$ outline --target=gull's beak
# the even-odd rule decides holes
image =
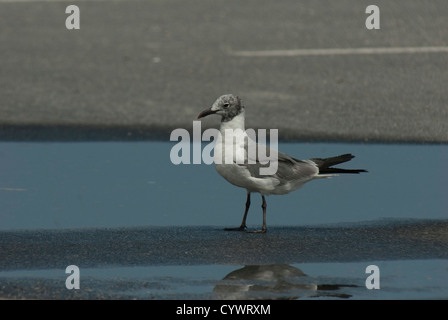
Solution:
[[[215,114],[217,111],[218,110],[213,111],[215,110],[208,109],[203,111],[198,115],[197,119],[198,119],[202,118],[211,114]]]

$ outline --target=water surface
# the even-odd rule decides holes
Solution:
[[[245,190],[232,185],[219,176],[212,165],[190,164],[173,165],[170,160],[170,151],[175,143],[140,142],[37,143],[23,143],[1,142],[0,147],[0,160],[2,164],[0,175],[0,229],[154,226],[214,225],[219,226],[235,226],[240,224],[246,198]],[[279,143],[279,150],[301,159],[332,156],[351,152],[357,157],[343,166],[349,168],[365,168],[369,173],[357,175],[349,175],[309,182],[301,189],[287,195],[267,197],[268,225],[300,225],[365,221],[389,218],[407,218],[444,219],[448,217],[448,200],[446,196],[448,189],[448,147],[444,145],[418,145],[298,144]],[[261,198],[254,193],[248,224],[258,226],[261,222]]]
[[[246,198],[245,190],[233,186],[218,175],[213,166],[202,164],[171,164],[170,151],[175,143],[149,142],[96,142],[58,143],[0,142],[0,257],[0,298],[53,299],[436,299],[448,299],[448,241],[446,236],[448,176],[448,147],[444,145],[412,145],[279,143],[279,150],[301,159],[352,153],[357,157],[342,167],[367,169],[369,173],[342,176],[310,182],[301,189],[288,195],[268,197],[268,234],[225,233],[222,228],[240,225]],[[81,290],[65,289],[65,266],[77,264],[81,271]],[[377,265],[381,272],[381,289],[369,290],[365,287],[367,265]],[[248,220],[250,229],[261,226],[261,198],[254,194]]]

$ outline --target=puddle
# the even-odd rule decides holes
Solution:
[[[20,235],[21,230],[42,231],[40,251],[49,255],[45,246],[54,246],[60,252],[67,252],[78,239],[70,238],[71,229],[97,228],[104,230],[106,238],[117,232],[128,238],[122,247],[136,253],[149,249],[148,233],[163,246],[173,242],[182,246],[183,241],[202,241],[205,229],[208,237],[228,226],[237,226],[241,222],[246,196],[245,190],[230,185],[209,165],[173,165],[170,160],[170,150],[175,143],[143,142],[32,143],[0,142],[0,159],[2,167],[0,174],[0,235],[3,240]],[[120,260],[114,265],[81,267],[81,290],[65,289],[66,270],[50,265],[44,270],[47,260],[37,261],[29,254],[8,250],[28,261],[21,261],[20,267],[0,270],[0,298],[97,299],[436,299],[448,299],[448,261],[441,252],[447,247],[442,233],[432,237],[420,229],[422,240],[408,238],[405,232],[402,244],[416,247],[418,254],[412,254],[414,248],[395,247],[399,260],[376,260],[364,252],[360,262],[328,262],[323,251],[316,263],[268,263],[260,265],[208,264],[189,262],[193,265],[120,265]],[[232,236],[252,244],[269,239],[278,245],[284,230],[289,236],[288,240],[294,245],[295,232],[303,237],[303,242],[313,246],[321,234],[323,241],[336,235],[346,235],[346,241],[353,241],[342,226],[361,224],[370,221],[383,221],[384,226],[394,227],[387,221],[444,220],[448,218],[446,194],[448,190],[448,145],[310,144],[279,143],[279,150],[298,158],[324,157],[347,153],[357,156],[343,167],[368,169],[369,173],[343,176],[308,183],[301,189],[288,195],[268,197],[267,226],[273,226],[272,234],[247,237],[237,234]],[[106,228],[145,228],[189,226],[196,234],[184,239],[181,233],[172,234],[168,240],[157,239],[153,229],[116,230],[110,233]],[[118,242],[104,243],[97,236],[96,229],[92,229],[81,242],[86,259],[110,262],[108,257],[90,257],[89,241],[106,248]],[[366,290],[366,267],[371,264],[377,265],[381,272],[380,290]],[[261,198],[254,194],[248,220],[249,228],[261,225]],[[59,230],[69,232],[63,243],[43,240],[57,235]],[[65,264],[65,257],[54,257],[54,264]],[[328,225],[333,226],[327,230],[307,226]],[[377,256],[389,250],[386,240],[384,250],[377,250]],[[434,244],[435,254],[424,251]],[[207,255],[197,251],[195,256],[207,259]],[[233,241],[227,232],[222,238],[226,241]],[[160,234],[168,234],[169,230],[161,229]],[[345,243],[335,243],[336,250]],[[134,245],[132,236],[139,239]],[[130,255],[123,254],[123,262]]]
[[[231,185],[218,174],[212,165],[173,165],[170,160],[170,149],[176,143],[145,142],[27,143],[1,142],[0,147],[0,157],[3,169],[0,173],[0,230],[13,229],[99,227],[208,225],[223,226],[236,226],[240,224],[246,199],[246,190]],[[268,197],[267,225],[303,225],[328,223],[368,221],[386,218],[407,218],[444,219],[448,217],[448,200],[446,196],[448,189],[448,145],[415,145],[301,144],[280,143],[278,149],[298,158],[326,157],[346,153],[353,153],[357,157],[343,166],[349,168],[366,168],[369,172],[364,174],[339,176],[331,179],[312,181],[299,190],[286,195]],[[248,225],[257,226],[261,224],[261,197],[254,193],[248,219]]]
[[[80,274],[80,288],[76,290],[67,290],[65,286],[66,274],[61,270],[53,269],[45,270],[0,272],[0,296],[33,299],[50,299],[54,298],[73,299],[139,299],[202,300],[217,299],[221,300],[314,299],[448,299],[448,260],[399,260],[397,261],[376,261],[353,263],[310,263],[289,265],[283,264],[236,266],[209,265],[191,266],[92,268],[83,269]],[[369,275],[365,273],[367,265],[377,265],[380,271],[379,289],[367,289],[366,280]]]

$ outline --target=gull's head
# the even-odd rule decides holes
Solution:
[[[222,116],[222,121],[229,121],[244,111],[244,107],[242,104],[242,100],[237,96],[230,94],[226,94],[219,97],[213,104],[210,108],[203,111],[198,115],[198,119],[206,116],[212,114],[217,114]]]

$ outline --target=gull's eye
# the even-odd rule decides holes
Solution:
[[[222,106],[226,109],[231,105],[228,103],[226,103]]]

